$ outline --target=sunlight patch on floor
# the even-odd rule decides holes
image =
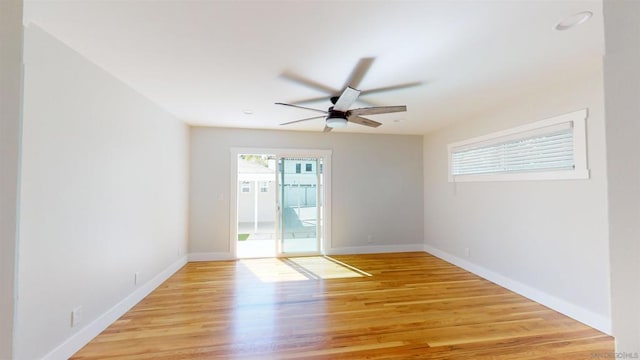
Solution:
[[[311,256],[307,257],[277,258],[247,259],[239,260],[239,263],[245,266],[257,277],[264,282],[278,282],[329,279],[350,278],[362,277],[371,275],[354,267],[329,257],[321,256]]]

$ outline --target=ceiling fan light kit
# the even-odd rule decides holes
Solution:
[[[342,117],[328,117],[326,120],[326,126],[330,127],[331,128],[339,128],[346,127],[348,122],[346,118]]]
[[[335,128],[339,128],[346,127],[349,122],[370,127],[379,127],[381,123],[363,117],[360,115],[372,115],[406,111],[406,105],[396,106],[379,106],[355,109],[349,109],[357,100],[361,94],[395,90],[416,86],[422,84],[418,82],[393,86],[365,91],[361,91],[356,89],[371,65],[375,58],[363,58],[358,63],[351,74],[339,96],[335,95],[336,91],[327,86],[315,82],[296,75],[285,73],[286,77],[291,80],[312,88],[326,92],[330,95],[329,99],[333,105],[327,111],[323,110],[305,107],[288,103],[277,102],[274,104],[309,110],[326,114],[324,132],[328,132]],[[317,116],[315,117],[286,122],[279,125],[287,125],[317,119],[325,116]]]

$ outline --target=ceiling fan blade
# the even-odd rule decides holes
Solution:
[[[361,91],[351,88],[352,87],[347,87],[342,93],[334,105],[333,109],[337,111],[346,112],[357,99]]]
[[[329,98],[325,96],[326,97],[321,97],[305,99],[288,102],[290,104],[300,105],[305,104],[318,103],[323,101],[327,101],[328,103]],[[365,105],[368,105],[372,107],[380,105],[359,97],[357,101]]]
[[[371,66],[375,58],[371,57],[365,58],[360,59],[358,63],[350,75],[348,79],[344,84],[344,88],[348,87],[357,88],[360,84],[366,74]]]
[[[327,114],[327,111],[323,110],[306,107],[296,105],[285,103],[279,102],[274,103],[277,105],[281,105],[286,106],[297,108],[308,110],[309,110],[322,113]]]
[[[315,89],[330,95],[336,94],[340,92],[338,89],[335,89],[315,81],[294,73],[289,71],[285,71],[279,76],[285,79],[289,80],[302,85],[308,87]]]
[[[330,127],[325,125],[324,130],[323,128],[323,132],[330,132],[333,128]]]
[[[302,122],[316,119],[325,118],[326,116],[322,115],[324,116],[319,116],[308,118],[298,120],[282,123],[279,125],[287,125]]]
[[[348,111],[348,116],[353,115],[357,116],[358,115],[371,115],[391,113],[398,112],[402,112],[407,110],[407,107],[404,105],[400,106],[386,106],[374,107],[354,109]]]
[[[384,92],[403,89],[417,86],[422,85],[422,82],[410,82],[412,83],[408,83],[390,86],[377,88],[366,90],[361,91],[361,95],[375,94],[376,93]]]
[[[290,102],[290,104],[300,105],[301,104],[317,103],[323,101],[329,101],[329,97],[325,96],[321,96],[323,97],[318,97],[305,99],[293,101]]]
[[[362,125],[372,127],[377,127],[383,124],[380,123],[366,118],[365,118],[355,115],[351,115],[353,116],[348,117],[348,121],[351,122]]]

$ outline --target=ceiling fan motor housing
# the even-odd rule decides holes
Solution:
[[[341,118],[347,120],[347,112],[337,111],[339,110],[334,110],[333,107],[330,107],[328,111],[328,114],[327,119],[332,118]]]
[[[333,107],[329,107],[328,115],[326,119],[326,125],[331,128],[344,127],[347,125],[347,113],[342,111],[334,110]]]

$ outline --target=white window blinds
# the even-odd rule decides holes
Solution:
[[[450,182],[503,181],[589,179],[587,152],[586,122],[589,110],[583,109],[511,128],[448,144],[448,177]]]
[[[451,149],[451,172],[452,176],[461,175],[517,172],[538,171],[569,170],[575,169],[574,154],[574,135],[572,122],[567,122],[498,138]]]

